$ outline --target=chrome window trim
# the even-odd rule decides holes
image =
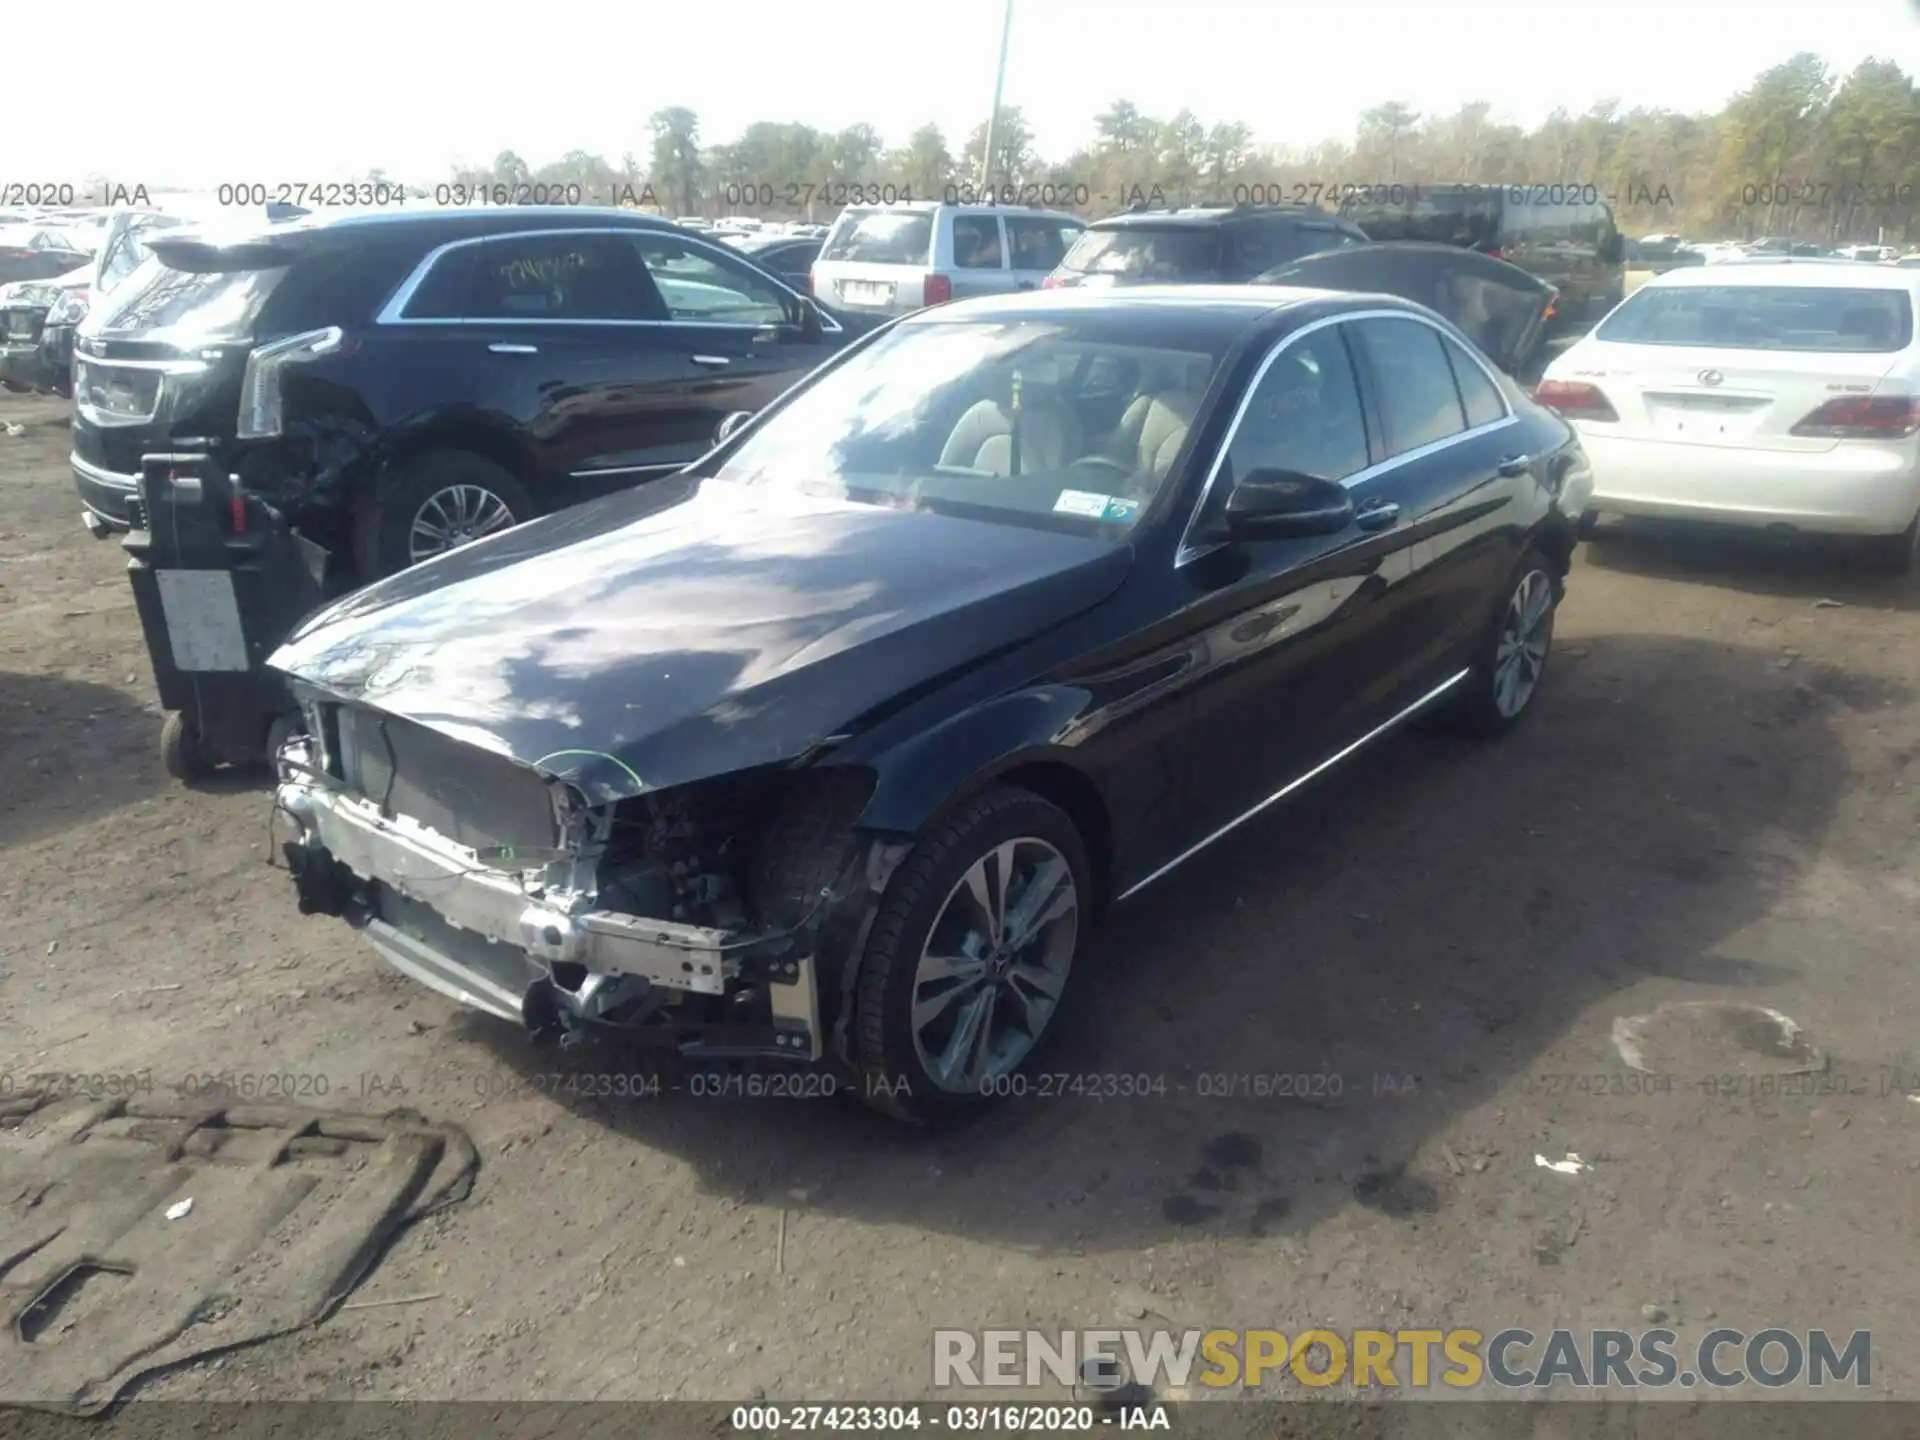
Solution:
[[[1224,541],[1196,546],[1191,540],[1234,440],[1253,399],[1271,366],[1290,346],[1312,334],[1337,325],[1369,319],[1407,320],[1425,326],[1443,338],[1454,341],[1479,367],[1495,387],[1505,412],[1501,419],[1467,429],[1394,456],[1339,480],[1342,486],[1351,490],[1404,465],[1456,444],[1518,422],[1505,386],[1471,344],[1426,316],[1399,309],[1352,311],[1316,320],[1281,338],[1269,351],[1245,389],[1181,535],[1173,566],[1176,570],[1223,547]]]
[[[406,317],[405,308],[435,266],[449,253],[472,246],[544,236],[611,235],[629,237],[663,233],[693,249],[745,265],[804,308],[811,305],[819,316],[823,334],[840,334],[844,329],[825,310],[737,252],[732,252],[676,227],[626,226],[589,226],[513,231],[465,237],[445,243],[426,253],[375,316],[375,325],[491,326],[496,325],[572,326],[586,328],[617,327],[693,327],[734,331],[757,331],[769,327],[758,323],[661,319],[572,319],[526,318]]]
[[[1223,837],[1438,699],[1468,677],[1473,671],[1469,668],[1461,670],[1396,714],[1295,778],[1125,890],[1115,900],[1115,904],[1124,901],[1166,875]]]

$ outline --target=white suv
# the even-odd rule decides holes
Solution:
[[[812,269],[812,294],[833,306],[857,313],[904,314],[933,304],[1036,288],[1059,263],[1086,225],[1065,212],[1018,207],[915,202],[884,206],[850,206],[840,213]]]

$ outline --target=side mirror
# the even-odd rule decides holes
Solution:
[[[1225,514],[1228,531],[1233,538],[1298,538],[1339,533],[1353,522],[1355,512],[1351,493],[1338,483],[1295,472],[1276,469],[1256,469],[1236,482],[1228,499]]]
[[[753,418],[753,412],[733,412],[725,416],[717,428],[714,441],[716,447],[725,443],[745,424]]]

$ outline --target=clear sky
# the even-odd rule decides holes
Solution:
[[[340,179],[376,166],[413,181],[442,179],[450,165],[513,148],[536,167],[572,149],[646,155],[648,113],[675,103],[698,111],[703,142],[729,140],[753,120],[802,121],[828,130],[867,121],[892,145],[928,119],[943,126],[954,149],[990,106],[1002,0],[745,0],[709,5],[638,0],[559,0],[533,5],[361,0],[284,7],[259,0],[198,0],[186,7],[143,0],[92,0],[80,29],[51,28],[79,44],[6,69],[9,123],[0,142],[0,181],[79,180],[91,172],[155,186]],[[1487,98],[1508,118],[1533,125],[1557,104],[1578,111],[1601,97],[1686,111],[1715,109],[1765,66],[1810,49],[1841,71],[1872,55],[1920,71],[1920,5],[1914,0],[1326,0],[1016,0],[1005,99],[1024,107],[1043,155],[1061,156],[1090,136],[1092,115],[1119,97],[1159,116],[1190,106],[1205,120],[1242,119],[1262,143],[1304,144],[1350,133],[1361,109],[1395,98],[1428,113]]]

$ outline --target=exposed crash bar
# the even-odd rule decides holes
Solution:
[[[284,780],[279,791],[280,808],[307,830],[306,845],[319,847],[362,879],[384,883],[402,896],[420,900],[448,923],[495,942],[517,945],[540,962],[581,964],[591,973],[634,976],[666,988],[720,996],[726,990],[728,932],[675,922],[588,908],[586,896],[567,900],[529,889],[519,876],[485,867],[473,855],[420,827],[384,818],[372,803],[310,782]]]

